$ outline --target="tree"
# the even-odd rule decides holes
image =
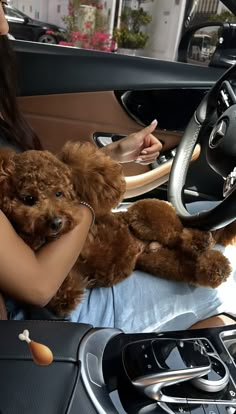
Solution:
[[[114,39],[117,43],[119,48],[128,48],[133,49],[144,48],[149,38],[148,34],[143,31],[142,28],[148,25],[151,21],[151,16],[145,11],[141,7],[135,10],[129,7],[125,7],[121,15],[121,21],[120,28],[114,30]]]
[[[236,20],[235,16],[229,11],[225,11],[220,14],[214,15],[209,16],[209,20],[211,21],[224,22],[235,22]]]

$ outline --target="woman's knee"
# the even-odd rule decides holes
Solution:
[[[234,324],[236,323],[236,321],[229,316],[224,314],[220,314],[222,315],[216,315],[198,322],[192,325],[189,329],[201,329],[215,327],[224,326]]]

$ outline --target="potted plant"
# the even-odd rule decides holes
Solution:
[[[122,52],[122,49],[126,49],[124,52],[128,53],[127,48],[133,55],[139,49],[144,49],[150,36],[141,29],[146,26],[151,22],[151,17],[143,8],[133,9],[129,7],[125,7],[121,15],[121,23],[119,28],[114,30],[113,37],[118,47],[118,51]]]

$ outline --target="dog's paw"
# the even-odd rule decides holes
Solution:
[[[192,255],[193,257],[197,256],[201,253],[213,247],[214,243],[214,240],[210,231],[201,231],[196,229],[188,228],[184,228],[181,234],[181,247],[183,251],[187,253]]]
[[[222,283],[226,281],[230,274],[232,269],[229,261],[221,252],[214,250],[209,250],[200,255],[197,262],[196,271],[196,275],[197,285],[209,287],[216,288]]]
[[[156,199],[145,199],[133,203],[126,214],[129,225],[135,235],[142,240],[151,241],[156,241],[162,245],[172,247],[177,244],[183,227],[181,222],[177,216],[173,207],[167,202]]]

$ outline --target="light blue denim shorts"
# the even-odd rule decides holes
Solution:
[[[142,332],[157,331],[180,330],[189,328],[193,324],[210,316],[226,312],[236,317],[236,247],[232,246],[225,248],[221,246],[217,246],[230,260],[232,268],[232,272],[228,280],[216,289],[197,287],[192,286],[186,283],[170,281],[150,275],[140,271],[136,271],[128,278],[115,286],[108,288],[97,288],[90,290],[86,290],[82,303],[73,311],[68,319],[73,322],[81,322],[91,324],[96,327],[108,327],[119,328],[126,332]],[[25,319],[25,314],[24,309],[10,301],[9,316],[14,319]],[[38,316],[40,319],[40,309]]]

